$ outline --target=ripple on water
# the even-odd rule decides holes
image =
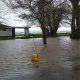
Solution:
[[[53,78],[55,74],[56,76],[57,75],[56,79],[59,76],[60,77],[58,73],[62,73],[61,76],[64,77],[63,74],[64,72],[65,77],[67,76],[65,75],[66,73],[68,78],[68,76],[71,77],[67,74],[73,75],[71,74],[75,71],[80,71],[80,41],[78,40],[72,40],[68,37],[60,37],[58,38],[48,38],[47,41],[48,44],[45,46],[43,45],[42,40],[43,39],[35,39],[35,42],[37,46],[39,54],[39,59],[41,60],[37,63],[35,63],[31,61],[32,55],[34,52],[35,54],[35,49],[33,44],[33,40],[32,39],[22,40],[10,40],[0,41],[0,80],[2,79],[3,80],[7,80],[7,78],[16,77],[26,75],[30,76],[31,75],[38,75],[38,77],[41,79],[45,80],[46,78],[47,77],[41,78],[39,76],[45,73],[46,76],[48,74],[49,76],[51,75],[53,75],[53,76],[51,76],[52,78],[54,80]],[[49,75],[47,72],[48,72],[51,74]],[[49,77],[49,80],[50,80],[50,77]],[[66,79],[69,80],[71,79]],[[32,78],[31,80],[33,80]]]

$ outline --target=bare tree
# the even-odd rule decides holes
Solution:
[[[56,36],[57,35],[57,31],[59,27],[59,25],[63,18],[63,15],[68,16],[70,13],[71,15],[71,7],[68,3],[68,2],[64,0],[62,3],[62,0],[60,2],[58,1],[54,2],[56,1],[52,2],[50,3],[52,4],[48,4],[48,7],[46,11],[46,19],[45,17],[47,25],[50,30],[49,29],[50,33],[50,36]],[[55,4],[56,4],[56,5],[55,6]]]

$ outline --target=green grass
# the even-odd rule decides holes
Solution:
[[[42,34],[30,34],[30,38],[38,38],[42,37]]]
[[[31,37],[20,36],[22,37],[19,36],[14,38],[17,39],[27,39]]]
[[[57,37],[64,36],[70,36],[70,33],[57,33]]]

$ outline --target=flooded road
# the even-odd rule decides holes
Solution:
[[[68,37],[59,37],[57,38],[48,38],[47,41],[47,45],[43,45],[42,39],[40,38],[35,39],[35,42],[38,48],[39,56],[39,62],[32,62],[31,59],[33,53],[35,53],[34,45],[33,44],[33,40],[31,39],[26,39],[28,40],[23,39],[19,40],[20,39],[14,40],[6,40],[0,41],[0,80],[80,80],[80,40],[72,40]]]

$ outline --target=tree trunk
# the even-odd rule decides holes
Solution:
[[[71,26],[71,33],[70,37],[73,38],[75,34],[75,7],[73,7],[72,19]]]
[[[57,32],[59,25],[56,25],[56,26],[52,28],[51,26],[50,29],[50,36],[54,36],[53,37],[57,36]]]
[[[73,11],[72,18],[71,31],[71,36],[69,37],[73,38],[77,38],[76,39],[80,38],[80,14],[79,16],[80,13],[78,4],[73,4]]]
[[[46,32],[45,19],[45,12],[44,12],[45,0],[39,0],[40,2],[40,4],[38,8],[39,8],[39,10],[40,22],[41,27],[43,36],[43,44],[46,44]]]
[[[47,44],[46,39],[46,29],[44,25],[42,23],[41,27],[43,36],[43,44]]]
[[[58,26],[56,26],[53,30],[53,37],[57,36],[57,34]]]
[[[63,12],[62,9],[58,9],[56,13],[56,11],[53,11],[53,15],[52,18],[53,16],[52,24],[53,28],[52,26],[51,28],[50,32],[51,30],[51,34],[53,37],[57,36],[57,31],[59,27],[59,24],[61,20]]]

